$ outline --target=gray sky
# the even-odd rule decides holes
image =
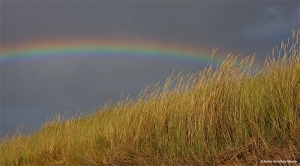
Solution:
[[[188,45],[194,45],[212,50],[214,46],[218,47],[218,52],[236,54],[252,55],[255,51],[259,63],[265,59],[268,53],[271,53],[272,47],[291,36],[291,29],[300,29],[300,1],[248,1],[244,2],[234,1],[191,1],[187,2],[175,1],[171,2],[153,1],[59,1],[1,1],[1,46],[21,42],[62,38],[97,38],[136,39],[144,41],[157,41],[182,43]],[[33,125],[35,129],[49,117],[59,110],[63,112],[70,110],[72,115],[78,110],[83,111],[89,111],[102,105],[109,99],[116,101],[120,98],[122,92],[134,97],[147,86],[160,80],[164,81],[171,73],[174,68],[176,73],[181,71],[194,72],[203,69],[204,65],[192,66],[186,63],[181,63],[150,61],[139,59],[107,58],[105,59],[74,59],[51,61],[43,61],[1,66],[1,136],[5,135],[9,130],[13,130],[22,122],[27,129]]]

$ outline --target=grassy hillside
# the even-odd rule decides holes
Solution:
[[[115,104],[109,103],[93,115],[61,121],[59,115],[52,121],[43,126],[40,130],[29,136],[16,132],[12,138],[5,138],[0,145],[0,165],[136,165],[246,165],[259,164],[263,160],[270,160],[300,162],[300,58],[298,38],[300,33],[293,30],[293,39],[286,44],[282,43],[273,53],[271,57],[267,59],[264,68],[254,71],[252,64],[255,56],[250,56],[240,60],[230,54],[216,69],[209,67],[202,71],[185,76],[181,74],[169,77],[163,87],[153,85],[142,92],[136,100],[127,98]]]

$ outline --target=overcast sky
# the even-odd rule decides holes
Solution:
[[[172,2],[152,1],[58,1],[1,1],[1,46],[22,42],[43,40],[44,41],[57,38],[96,38],[129,39],[137,39],[143,41],[156,41],[182,43],[212,50],[213,47],[218,47],[218,52],[227,53],[251,55],[255,52],[259,63],[265,59],[268,53],[271,53],[272,47],[291,36],[291,29],[300,29],[300,6],[299,1],[248,1],[244,2],[234,1],[176,1]],[[109,99],[116,101],[120,98],[121,93],[128,94],[134,98],[142,90],[150,84],[165,80],[175,68],[175,74],[181,71],[194,72],[203,69],[204,65],[192,66],[187,63],[173,63],[143,60],[138,58],[133,59],[115,58],[107,58],[105,59],[72,59],[52,61],[43,61],[1,66],[1,136],[5,135],[9,130],[13,130],[22,122],[26,128],[36,128],[49,117],[59,110],[63,112],[69,110],[74,114],[77,110],[84,111],[89,111],[102,105]]]

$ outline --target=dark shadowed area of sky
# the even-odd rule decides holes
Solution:
[[[192,45],[209,51],[218,46],[218,50],[224,58],[228,53],[250,55],[256,52],[257,63],[261,63],[276,44],[291,37],[291,29],[300,29],[300,1],[247,1],[243,2],[237,1],[172,1],[163,2],[157,1],[25,1],[1,1],[1,47],[12,45],[16,43],[41,40],[45,41],[60,38],[68,39],[95,38],[99,39],[106,38],[127,40],[154,41],[168,43],[180,43],[184,45]],[[149,60],[141,58],[108,58],[71,59],[58,59],[6,65],[1,65],[1,136],[6,135],[9,130],[13,130],[22,123],[27,128],[37,129],[41,123],[58,111],[63,112],[67,110],[71,112],[69,116],[73,115],[77,111],[89,111],[102,106],[108,100],[118,101],[122,93],[127,94],[134,98],[147,86],[160,80],[163,82],[175,68],[174,74],[184,70],[184,73],[200,71],[205,67],[205,63],[194,65],[184,62]]]

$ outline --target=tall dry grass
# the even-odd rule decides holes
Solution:
[[[234,56],[230,55],[215,69],[210,66],[203,70],[193,74],[170,76],[163,87],[159,87],[158,84],[150,86],[142,92],[136,100],[126,98],[117,103],[108,103],[100,110],[91,116],[72,118],[62,122],[59,113],[54,120],[46,124],[38,131],[30,136],[16,132],[12,138],[5,138],[0,145],[0,165],[131,165],[247,165],[260,164],[261,160],[288,160],[300,162],[300,74],[299,31],[293,31],[293,40],[275,47],[270,57],[266,60],[264,68],[260,69],[253,67],[254,56],[249,56],[240,60]]]

